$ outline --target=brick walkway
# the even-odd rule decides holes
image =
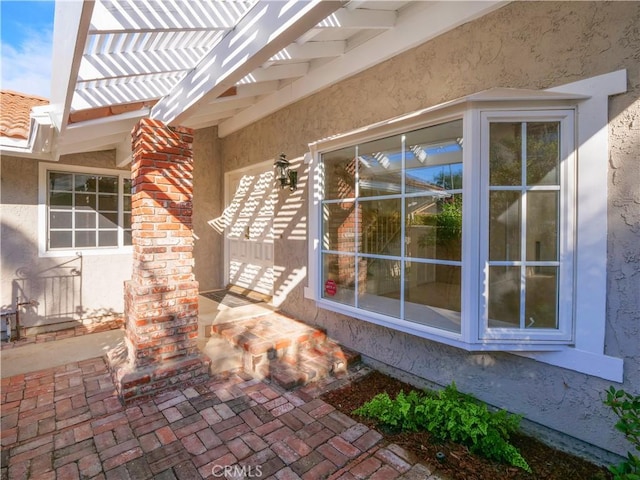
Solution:
[[[164,393],[153,400],[124,407],[118,402],[104,359],[96,358],[59,367],[3,379],[1,404],[2,432],[2,478],[13,479],[178,479],[221,478],[322,479],[438,479],[427,467],[416,462],[409,453],[396,445],[384,445],[380,434],[340,413],[319,398],[324,385],[314,384],[290,393],[279,387],[235,373],[226,373],[212,378],[206,383]]]

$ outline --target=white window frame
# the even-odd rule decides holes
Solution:
[[[481,291],[486,292],[488,288],[489,260],[489,234],[488,227],[489,219],[489,123],[514,122],[520,123],[533,122],[560,122],[559,152],[560,156],[559,171],[560,184],[558,190],[560,194],[558,234],[559,234],[558,257],[558,293],[558,329],[491,329],[488,325],[488,295],[483,295],[479,313],[479,330],[475,341],[489,343],[504,343],[508,340],[532,345],[538,343],[555,343],[566,344],[573,343],[573,328],[574,306],[573,301],[574,237],[573,233],[575,204],[575,145],[574,109],[548,110],[531,111],[523,110],[483,110],[480,114],[480,126],[481,142],[480,146],[481,170],[479,190],[480,228],[478,235],[480,239],[480,260],[472,266],[480,268]],[[547,191],[547,187],[529,187],[529,191],[534,190]],[[523,204],[523,220],[526,225],[526,204]],[[522,245],[527,240],[521,238]],[[500,262],[505,264],[514,262]]]
[[[309,233],[309,283],[304,295],[315,301],[318,307],[470,351],[506,351],[542,362],[621,383],[623,374],[623,359],[605,355],[607,214],[608,96],[626,92],[626,70],[621,70],[539,92],[515,91],[510,95],[479,94],[423,110],[310,144]],[[509,342],[504,339],[494,342],[481,338],[480,321],[463,322],[462,334],[458,335],[364,311],[323,299],[321,294],[320,231],[320,186],[318,182],[322,177],[320,153],[445,121],[463,115],[465,147],[464,154],[475,158],[465,157],[463,182],[472,182],[471,186],[465,183],[464,190],[467,201],[462,204],[467,232],[463,241],[463,258],[481,259],[479,240],[470,239],[468,230],[478,231],[480,207],[468,198],[480,198],[480,182],[471,180],[482,174],[480,156],[482,113],[495,110],[515,112],[565,110],[575,110],[575,197],[573,287],[572,308],[575,328],[569,345],[564,338],[556,343],[551,339],[539,342]],[[474,278],[468,267],[462,279],[464,292],[480,291],[481,285],[479,275]],[[463,312],[480,312],[483,307],[475,295],[463,295]],[[588,213],[602,212],[596,221]]]
[[[78,253],[83,255],[97,255],[130,254],[134,251],[132,245],[124,245],[124,230],[121,226],[123,222],[123,179],[130,179],[131,175],[129,171],[113,169],[106,169],[54,163],[39,162],[38,195],[38,219],[39,257],[66,257]],[[117,234],[118,246],[101,247],[61,248],[50,249],[48,245],[49,233],[49,209],[48,180],[49,172],[55,172],[117,177],[118,181],[118,229]]]

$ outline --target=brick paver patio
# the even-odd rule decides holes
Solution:
[[[318,397],[326,384],[313,384],[292,392],[240,373],[227,372],[211,378],[207,382],[164,393],[150,401],[138,402],[126,407],[120,404],[104,360],[97,358],[59,367],[2,379],[1,408],[2,478],[13,479],[190,479],[208,478],[335,479],[439,479],[398,445],[385,445],[380,434],[337,411]]]

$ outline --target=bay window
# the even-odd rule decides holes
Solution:
[[[322,309],[470,351],[503,351],[618,382],[622,380],[623,360],[605,354],[607,220],[608,96],[627,91],[626,71],[622,70],[546,90],[492,89],[311,143],[311,188],[309,192],[309,284],[304,293]]]
[[[422,123],[413,120],[404,127],[393,124],[372,130],[365,139],[318,152],[319,260],[321,267],[318,296],[321,305],[353,314],[360,318],[431,338],[441,338],[469,349],[514,349],[533,345],[542,350],[573,343],[573,249],[575,196],[574,109],[554,106],[542,109],[458,108],[444,116],[426,115]]]

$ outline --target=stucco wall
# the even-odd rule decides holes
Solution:
[[[200,291],[207,291],[224,287],[223,248],[223,235],[212,227],[209,222],[220,216],[223,208],[224,180],[220,164],[219,143],[217,136],[217,128],[213,127],[195,131],[193,149],[194,161],[194,177],[193,181],[194,201],[193,217],[194,241],[194,258],[198,258],[194,267],[194,272]]]
[[[291,158],[301,158],[310,142],[375,122],[496,86],[543,89],[627,68],[629,91],[610,100],[610,133],[611,146],[609,180],[608,300],[606,342],[606,354],[625,359],[624,388],[640,393],[639,303],[640,279],[640,212],[639,175],[640,141],[640,3],[636,2],[515,2],[282,110],[222,140],[222,154],[225,170],[273,158],[282,150]],[[455,381],[461,390],[471,392],[491,404],[524,414],[529,419],[622,455],[629,447],[614,429],[615,417],[602,405],[603,393],[610,382],[505,353],[474,354],[322,310],[304,298],[307,241],[298,232],[306,228],[307,198],[303,175],[301,188],[293,195],[282,192],[277,206],[275,256],[276,271],[281,273],[275,287],[283,310],[304,320],[327,328],[329,335],[375,359],[442,385]],[[285,199],[299,207],[293,218],[282,216]]]
[[[2,207],[0,215],[0,272],[0,305],[3,310],[12,310],[15,306],[15,297],[20,294],[21,300],[37,300],[38,306],[23,308],[21,316],[21,324],[26,327],[37,327],[45,325],[70,326],[90,318],[97,322],[102,317],[121,314],[123,310],[123,282],[131,276],[131,254],[111,254],[53,257],[40,257],[38,247],[38,184],[39,162],[31,159],[2,156],[0,167],[0,203]],[[115,169],[114,151],[105,151],[62,156],[58,164],[61,168],[67,165]],[[74,268],[79,274],[73,273]]]

